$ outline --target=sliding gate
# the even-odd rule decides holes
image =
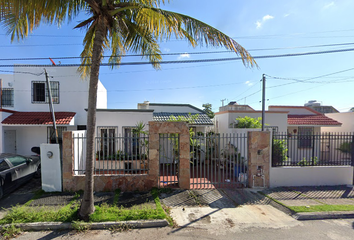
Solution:
[[[179,134],[173,133],[175,134],[159,134],[159,186],[163,188],[170,187],[178,187],[179,185],[178,175],[179,163]]]
[[[239,133],[237,134],[209,134],[206,136],[195,136],[191,138],[190,143],[190,178],[191,176],[190,183],[191,189],[215,188],[216,187],[222,188],[235,187],[242,187],[246,186],[247,180],[247,168],[248,164],[247,155],[247,133]]]

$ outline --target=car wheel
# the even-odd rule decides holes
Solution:
[[[35,171],[34,178],[40,178],[41,176],[41,165],[39,165],[36,172]]]

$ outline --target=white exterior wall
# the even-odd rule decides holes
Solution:
[[[16,146],[17,152],[15,153],[22,155],[33,155],[32,151],[31,153],[31,148],[36,146],[38,147],[43,143],[47,143],[47,128],[52,126],[51,125],[41,126],[36,125],[10,126],[6,125],[8,126],[2,126],[2,134],[4,130],[15,130],[16,132]],[[67,131],[76,130],[76,126],[67,126]],[[0,147],[3,147],[3,143],[2,146]]]
[[[312,167],[270,167],[270,187],[291,186],[321,186],[326,185],[330,186],[339,185],[349,185],[353,184],[353,167],[347,166],[316,166]]]
[[[230,126],[231,123],[234,123],[236,118],[241,117],[250,116],[248,117],[255,118],[262,117],[262,112],[258,111],[251,111],[247,112],[246,111],[242,112],[228,112],[220,114],[215,115],[215,117],[214,117],[217,122],[218,132],[223,133],[225,133],[229,131],[229,129],[233,129]],[[278,126],[278,131],[281,132],[286,132],[287,130],[287,113],[273,113],[266,112],[265,115],[265,124],[271,126]]]
[[[118,135],[122,134],[122,128],[125,127],[132,127],[136,126],[137,123],[142,121],[146,126],[146,130],[148,130],[148,122],[153,120],[153,113],[151,112],[138,112],[120,111],[122,112],[116,111],[97,111],[96,122],[96,130],[97,132],[97,127],[105,126],[118,127]]]
[[[331,113],[325,114],[326,116],[335,120],[341,123],[342,123],[341,127],[324,127],[322,128],[322,132],[354,132],[354,112],[345,112],[343,113]]]
[[[89,81],[81,78],[76,67],[49,67],[46,69],[51,81],[59,81],[59,104],[54,104],[54,111],[65,111],[76,112],[75,121],[75,125],[86,125],[86,117],[87,115],[85,110],[88,106],[88,95]],[[40,103],[32,104],[32,81],[45,81],[45,75],[43,74],[39,76],[23,73],[20,72],[31,72],[37,74],[43,73],[43,68],[29,68],[18,66],[16,66],[14,71],[19,72],[14,75],[14,101],[15,105],[14,109],[17,111],[49,111],[49,105]],[[102,108],[107,108],[107,92],[103,85],[99,83],[97,107]]]
[[[3,125],[0,123],[0,141],[1,139],[0,146],[0,153],[3,153],[4,149],[4,140],[3,129]],[[7,113],[7,112],[0,111],[0,121],[1,122],[6,118],[11,115],[11,113]]]
[[[97,108],[100,109],[107,109],[107,91],[103,84],[99,81],[98,85],[97,96]]]

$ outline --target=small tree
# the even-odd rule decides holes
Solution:
[[[212,110],[212,104],[208,103],[206,103],[202,105],[203,109],[203,111],[207,114],[209,118],[213,119],[215,115],[213,111]]]
[[[246,117],[240,117],[236,118],[236,124],[235,128],[261,128],[262,126],[262,122],[261,124],[262,119],[261,117],[257,118],[252,118],[248,116],[244,116]]]

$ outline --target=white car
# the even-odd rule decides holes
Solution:
[[[2,153],[0,156],[0,199],[6,194],[11,192],[20,186],[25,183],[33,177],[40,177],[40,156],[23,156],[15,154],[6,153]]]

